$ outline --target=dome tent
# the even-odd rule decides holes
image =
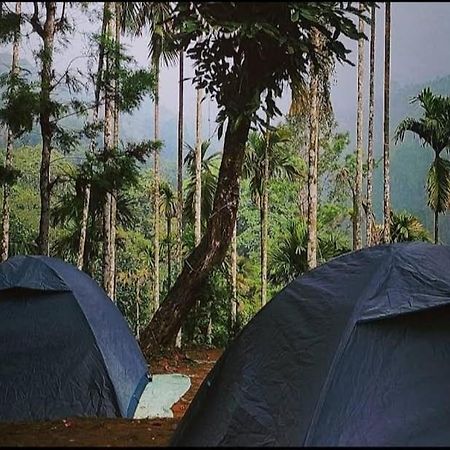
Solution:
[[[341,256],[301,276],[288,285],[252,319],[223,354],[203,383],[176,431],[171,444],[177,446],[424,446],[448,445],[450,441],[450,382],[450,247],[423,243],[381,245]]]
[[[0,264],[0,422],[51,420],[75,416],[132,417],[145,387],[149,381],[148,367],[139,347],[125,320],[118,309],[94,280],[73,266],[58,259],[42,256],[15,256]]]

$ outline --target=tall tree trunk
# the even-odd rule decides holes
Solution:
[[[370,61],[369,96],[369,110],[368,133],[367,175],[367,195],[366,230],[366,246],[372,246],[373,234],[374,216],[372,203],[373,189],[373,175],[374,157],[373,152],[374,138],[373,134],[374,130],[374,90],[375,68],[375,58],[376,18],[376,9],[375,5],[371,5],[371,23],[370,46]]]
[[[196,132],[195,155],[195,193],[194,216],[194,233],[195,245],[198,246],[201,240],[201,202],[202,184],[201,186],[202,164],[202,105],[204,90],[202,89],[196,89]],[[211,311],[212,307],[210,299],[207,303],[207,318],[206,339],[206,343],[210,345],[212,341],[212,316]]]
[[[208,307],[207,314],[207,324],[206,337],[206,341],[207,345],[212,345],[213,322],[212,319],[212,301],[208,299],[207,309]]]
[[[85,247],[86,241],[87,231],[87,227],[89,215],[90,197],[91,191],[90,186],[91,185],[87,184],[84,189],[83,203],[82,218],[80,232],[79,246],[78,250],[77,261],[77,266],[79,270],[83,269]]]
[[[171,282],[171,262],[172,264],[171,257],[172,259],[171,250],[171,217],[167,215],[166,219],[167,227],[167,270],[168,276],[167,274],[168,279],[167,286],[168,291],[169,291],[172,283]]]
[[[155,268],[154,287],[154,297],[155,311],[159,308],[160,300],[160,210],[159,206],[160,200],[160,195],[159,191],[160,187],[160,169],[159,152],[155,150],[154,157],[154,264]],[[159,140],[159,86],[160,80],[159,61],[158,59],[156,69],[156,83],[154,109],[154,139],[155,141]]]
[[[439,214],[437,210],[435,210],[434,213],[434,243],[437,244],[438,244],[439,238],[439,229],[438,224]]]
[[[233,338],[236,334],[237,328],[237,309],[238,304],[237,295],[237,220],[236,220],[233,228],[233,232],[231,244],[232,247],[231,252],[231,268],[232,294],[231,299],[230,330],[230,334]]]
[[[111,249],[111,272],[110,276],[111,298],[115,303],[116,277],[116,233],[117,211],[117,191],[113,191],[111,195],[110,223],[111,237],[110,247]],[[115,71],[116,73],[114,81],[114,115],[113,119],[114,123],[113,142],[114,149],[117,149],[119,145],[119,118],[120,114],[119,109],[119,83],[118,74],[120,67],[120,59],[119,50],[118,48],[115,57]],[[115,13],[114,11],[115,19],[114,27],[115,41],[116,45],[120,46],[120,2],[115,2]]]
[[[384,170],[384,208],[383,239],[385,243],[390,243],[390,238],[390,176],[389,172],[390,168],[389,128],[389,113],[390,91],[390,53],[391,31],[391,2],[385,2],[385,57],[384,76],[384,150],[383,154]]]
[[[317,215],[318,189],[317,185],[318,163],[318,139],[319,129],[318,106],[318,75],[313,65],[310,72],[310,114],[309,125],[310,131],[309,133],[310,137],[308,161],[309,168],[308,173],[308,234],[307,259],[308,269],[314,269],[317,265]],[[319,32],[315,29],[312,38],[312,43],[317,48],[319,44]]]
[[[138,279],[136,286],[136,339],[139,340],[140,336],[140,282]]]
[[[4,183],[3,192],[2,221],[1,253],[1,261],[5,261],[9,255],[9,241],[10,219],[10,213],[9,202],[11,187],[8,183]],[[19,32],[15,33],[13,43],[12,54],[11,75],[18,75],[19,48],[20,40],[20,29]],[[13,162],[13,151],[14,137],[12,132],[8,127],[7,134],[6,154],[5,161],[5,169],[7,170],[12,168]],[[21,2],[16,2],[15,12],[19,15],[21,14]]]
[[[195,197],[194,220],[195,246],[198,245],[201,239],[201,190],[202,154],[202,133],[201,129],[202,119],[202,108],[201,104],[203,97],[203,89],[197,89],[196,104],[196,133],[195,156]]]
[[[99,46],[98,66],[95,85],[95,106],[93,112],[93,124],[97,126],[99,113],[100,101],[101,81],[104,62],[104,47],[103,40],[106,34],[107,24],[107,18],[108,10],[106,1],[103,8],[103,14],[101,34],[102,40]],[[77,260],[77,266],[80,271],[86,266],[84,265],[85,258],[87,234],[87,230],[89,215],[91,188],[89,183],[85,186],[84,194],[82,220],[80,228],[80,236]],[[92,138],[90,145],[90,152],[93,153],[96,147],[96,139]]]
[[[183,158],[184,124],[184,55],[182,50],[179,55],[179,93],[178,116],[178,149],[177,172],[177,190],[178,194],[177,217],[178,228],[177,243],[177,259],[178,271],[181,271],[183,259],[182,240],[183,218]],[[176,348],[181,348],[182,342],[182,330],[180,326],[177,336],[176,343]]]
[[[179,83],[178,116],[178,140],[177,145],[178,149],[177,156],[177,192],[178,196],[177,215],[178,230],[177,243],[177,257],[179,270],[181,270],[183,257],[182,252],[182,239],[183,217],[183,153],[184,131],[184,55],[182,50],[179,55]]]
[[[262,188],[261,221],[261,307],[264,307],[267,302],[267,261],[268,227],[268,219],[269,197],[268,189],[269,177],[269,143],[270,135],[269,129],[266,130],[266,144],[264,150],[264,168],[263,173]],[[269,126],[269,121],[267,121],[267,125]]]
[[[364,69],[364,39],[360,38],[358,41],[358,57],[357,80],[357,113],[356,136],[356,175],[355,184],[356,200],[354,205],[353,218],[354,225],[353,230],[353,250],[361,249],[362,245],[361,232],[362,210],[362,202],[363,160],[363,153],[362,149],[363,145],[363,91]],[[364,33],[364,22],[361,17],[359,20],[359,32]],[[360,1],[359,6],[360,13],[364,11],[364,4]]]
[[[112,253],[111,219],[112,199],[112,195],[107,191],[103,211],[103,232],[104,236],[103,245],[103,287],[108,296],[113,300]],[[109,53],[106,59],[105,97],[104,132],[104,151],[107,158],[111,156],[114,146],[114,86],[111,76],[113,61]],[[108,8],[107,21],[107,33],[111,38],[115,33],[115,25],[114,14],[111,10],[111,2],[105,2],[105,7]]]
[[[48,255],[49,251],[50,206],[51,187],[50,178],[50,169],[53,129],[51,122],[51,89],[54,43],[56,18],[57,2],[45,2],[46,14],[46,19],[44,25],[42,34],[43,44],[43,50],[41,58],[41,76],[40,109],[39,117],[42,139],[42,153],[40,171],[40,196],[41,210],[39,228],[39,234],[37,240],[39,254]]]
[[[214,266],[223,261],[230,243],[236,218],[239,201],[239,183],[241,175],[245,148],[250,126],[250,120],[244,116],[238,122],[234,119],[229,119],[225,136],[223,154],[214,202],[213,211],[204,235],[200,243],[192,252],[167,297],[143,332],[141,339],[141,345],[146,355],[165,347],[173,345],[175,336],[183,321],[195,303],[199,289]],[[251,98],[261,94],[259,90],[243,86],[242,91],[235,93],[246,101],[241,100],[246,107],[251,106]]]

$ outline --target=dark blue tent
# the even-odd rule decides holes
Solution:
[[[41,256],[15,256],[0,264],[0,420],[8,422],[19,421],[51,420],[76,416],[133,417],[140,397],[149,379],[147,364],[135,339],[121,313],[105,293],[93,279],[73,266],[58,259]]]
[[[382,245],[337,258],[300,277],[291,283],[260,311],[242,331],[222,356],[205,380],[177,429],[171,445],[178,446],[449,446],[450,437],[450,247],[421,243]]]

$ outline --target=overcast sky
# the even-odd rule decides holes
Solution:
[[[405,84],[426,82],[434,78],[450,74],[450,2],[424,2],[408,3],[392,2],[391,69],[392,83]],[[356,113],[356,68],[348,65],[338,65],[336,69],[335,80],[332,92],[335,111],[338,122],[352,123]],[[177,93],[178,67],[162,68],[161,79],[161,102],[163,109],[176,114],[178,102]],[[96,28],[84,16],[77,19],[77,31],[70,39],[71,45],[56,58],[59,67],[64,67],[71,58],[80,52],[86,41],[81,32],[91,31]],[[377,11],[376,91],[381,92],[383,76],[384,32],[384,3],[379,3],[380,7]],[[146,37],[126,40],[128,48],[140,65],[148,65],[148,54]],[[187,127],[195,106],[195,94],[188,80],[185,91],[185,98]],[[204,110],[205,121],[207,120],[209,108],[212,123],[215,118],[215,108],[206,102]],[[30,50],[35,44],[34,40],[23,41],[24,53],[29,55]],[[280,104],[282,110],[286,111],[291,96],[286,92]],[[356,43],[347,41],[346,45],[353,50],[350,59],[356,63]],[[366,66],[365,75],[368,76],[368,56],[369,46],[367,42],[366,47]],[[185,76],[193,75],[188,63]],[[96,8],[100,9],[101,4],[96,2]],[[367,25],[366,34],[370,33]]]

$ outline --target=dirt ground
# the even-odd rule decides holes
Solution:
[[[72,418],[50,422],[22,423],[6,424],[0,422],[0,446],[32,446],[39,447],[68,446],[103,446],[118,446],[122,447],[133,446],[167,446],[173,433],[202,382],[222,353],[221,349],[190,348],[181,354],[162,357],[150,362],[151,373],[155,374],[170,373],[180,373],[191,377],[191,388],[172,408],[175,418],[167,419],[118,419]]]

